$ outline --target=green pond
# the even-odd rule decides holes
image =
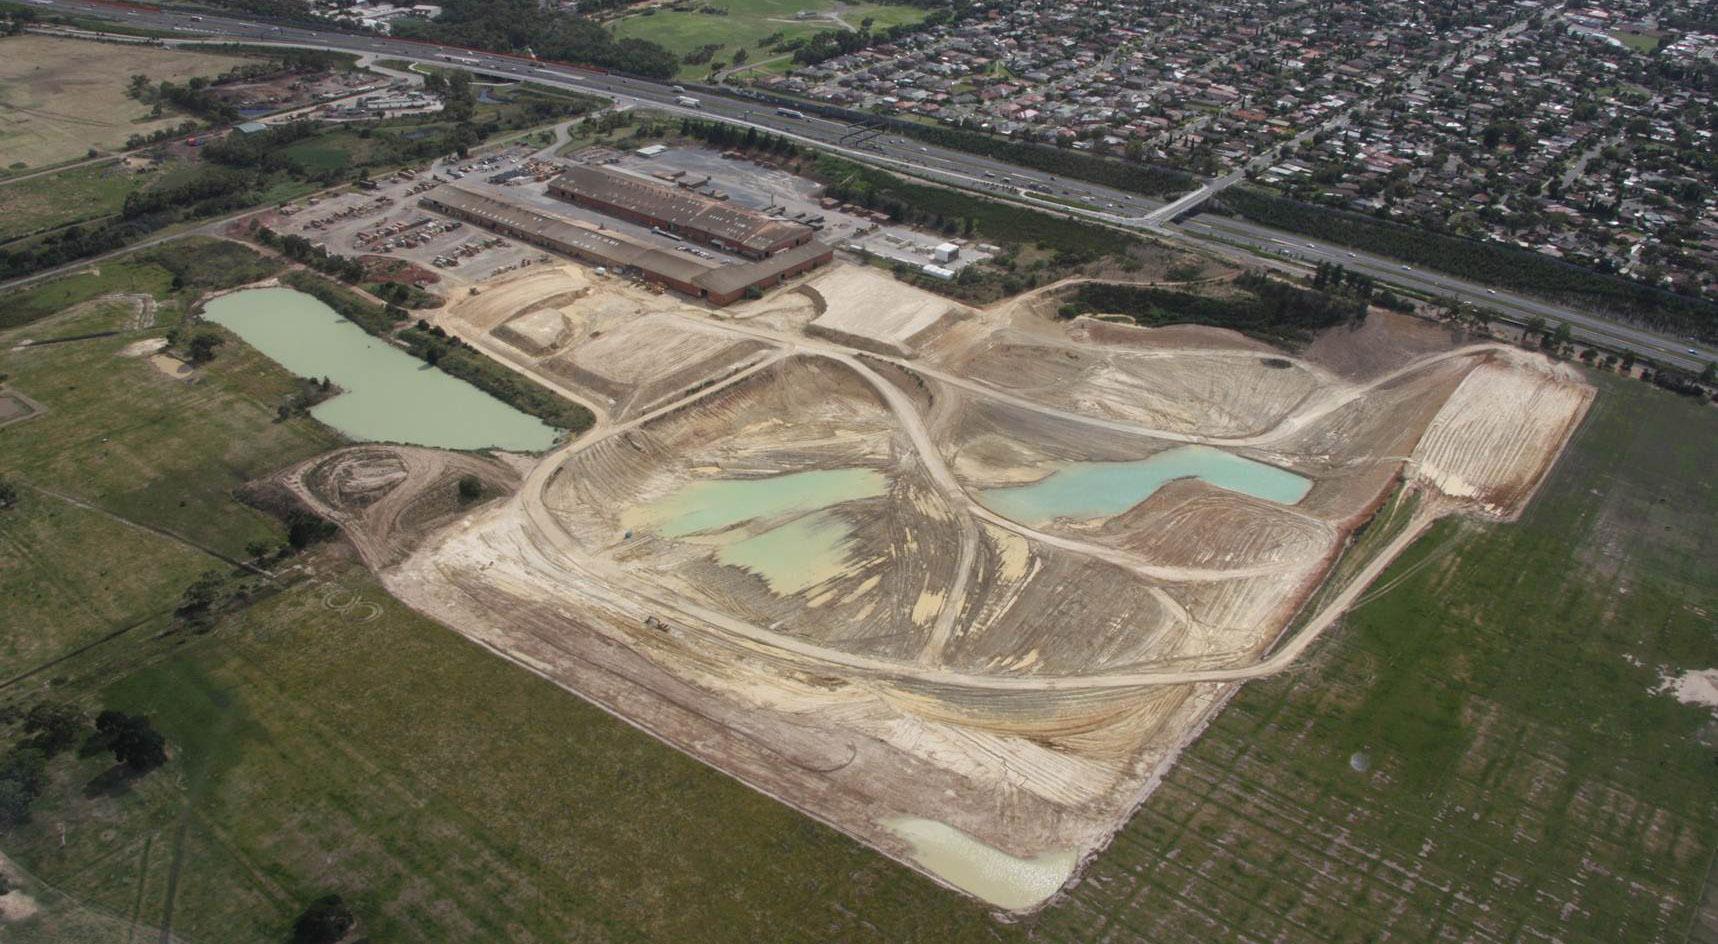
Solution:
[[[1015,910],[1031,907],[1054,895],[1071,875],[1079,858],[1073,850],[1051,852],[1030,858],[1015,857],[975,839],[964,832],[937,821],[897,815],[883,820],[883,825],[910,845],[912,861],[949,883],[999,907]]]
[[[695,481],[655,501],[625,510],[620,517],[624,526],[630,529],[649,529],[669,538],[724,530],[750,520],[808,513],[837,503],[880,495],[887,490],[887,480],[880,471],[862,468],[808,471],[755,479],[708,479]]]
[[[1174,448],[1144,460],[1128,462],[1085,462],[1068,464],[1047,477],[1028,485],[988,489],[979,493],[979,500],[992,511],[1032,527],[1042,527],[1058,518],[1087,519],[1112,516],[1134,507],[1168,482],[1183,478],[1195,478],[1217,487],[1282,504],[1293,504],[1301,500],[1312,485],[1309,480],[1295,473],[1206,446],[1191,445]]]
[[[452,449],[497,448],[522,451],[543,451],[554,444],[560,431],[364,332],[318,299],[290,288],[261,288],[233,293],[208,302],[203,317],[236,333],[249,344],[296,375],[314,378],[328,377],[345,392],[310,409],[312,416],[356,440],[396,442]]]
[[[841,574],[848,562],[847,550],[852,534],[852,528],[836,513],[826,510],[803,516],[750,537],[722,546],[716,557],[721,563],[742,568],[762,577],[776,595],[787,596],[806,590]]]

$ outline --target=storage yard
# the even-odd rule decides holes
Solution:
[[[514,463],[524,474],[510,498],[457,518],[394,516],[380,526],[361,502],[313,483],[309,464],[284,476],[306,501],[347,526],[392,593],[494,651],[596,702],[711,765],[1004,911],[1032,910],[1053,896],[1112,834],[1240,682],[1286,669],[1427,526],[1452,513],[1507,520],[1519,513],[1585,411],[1592,391],[1570,368],[1498,343],[1458,345],[1443,328],[1377,311],[1362,329],[1332,331],[1296,355],[1216,328],[1132,328],[1089,318],[1057,320],[1053,290],[977,311],[897,282],[876,269],[837,261],[725,306],[538,254],[525,269],[477,279],[462,266],[431,322],[596,412],[593,431],[546,456]],[[370,447],[343,474],[377,484],[400,509],[446,476],[414,473],[424,460]],[[1355,551],[1349,540],[1395,494],[1413,510]]]

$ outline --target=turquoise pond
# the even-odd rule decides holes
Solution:
[[[245,342],[296,375],[312,378],[328,377],[345,392],[310,409],[315,418],[356,440],[404,443],[452,449],[497,448],[524,451],[542,451],[554,445],[560,431],[370,335],[312,296],[286,288],[263,288],[237,292],[214,299],[204,307],[204,318],[238,334]]]
[[[994,512],[1032,527],[1044,526],[1059,518],[1088,519],[1113,516],[1134,507],[1171,480],[1193,477],[1219,488],[1286,505],[1298,503],[1312,486],[1310,480],[1292,472],[1207,446],[1190,445],[1175,448],[1143,460],[1128,462],[1084,462],[1065,465],[1052,474],[1029,485],[987,489],[977,494],[980,501]]]

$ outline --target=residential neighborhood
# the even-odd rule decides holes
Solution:
[[[1714,73],[1718,31],[1693,0],[1659,4],[1632,0],[1580,7],[1542,0],[1454,5],[1405,2],[1292,5],[1246,0],[1215,4],[1033,1],[972,5],[961,18],[826,60],[749,80],[762,89],[910,120],[957,125],[1220,176],[1244,167],[1255,182],[1304,200],[1521,247],[1692,294],[1718,294],[1718,212],[1714,208]]]

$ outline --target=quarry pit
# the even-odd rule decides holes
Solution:
[[[365,445],[289,470],[284,479],[304,501],[342,524],[394,595],[471,639],[740,780],[1006,913],[1037,909],[1078,876],[1240,683],[1286,669],[1431,522],[1451,513],[1507,521],[1520,513],[1584,414],[1593,392],[1572,368],[1504,344],[1467,342],[1440,325],[1382,312],[1291,353],[1225,330],[1187,327],[1146,329],[1093,318],[1057,319],[1052,288],[979,311],[896,282],[879,270],[838,261],[766,295],[718,310],[571,265],[544,264],[487,282],[433,314],[435,324],[595,412],[595,428],[539,457],[435,459],[434,452]],[[454,469],[481,475],[498,497],[463,511],[437,505]],[[1356,536],[1384,508],[1402,509],[1387,533]]]

